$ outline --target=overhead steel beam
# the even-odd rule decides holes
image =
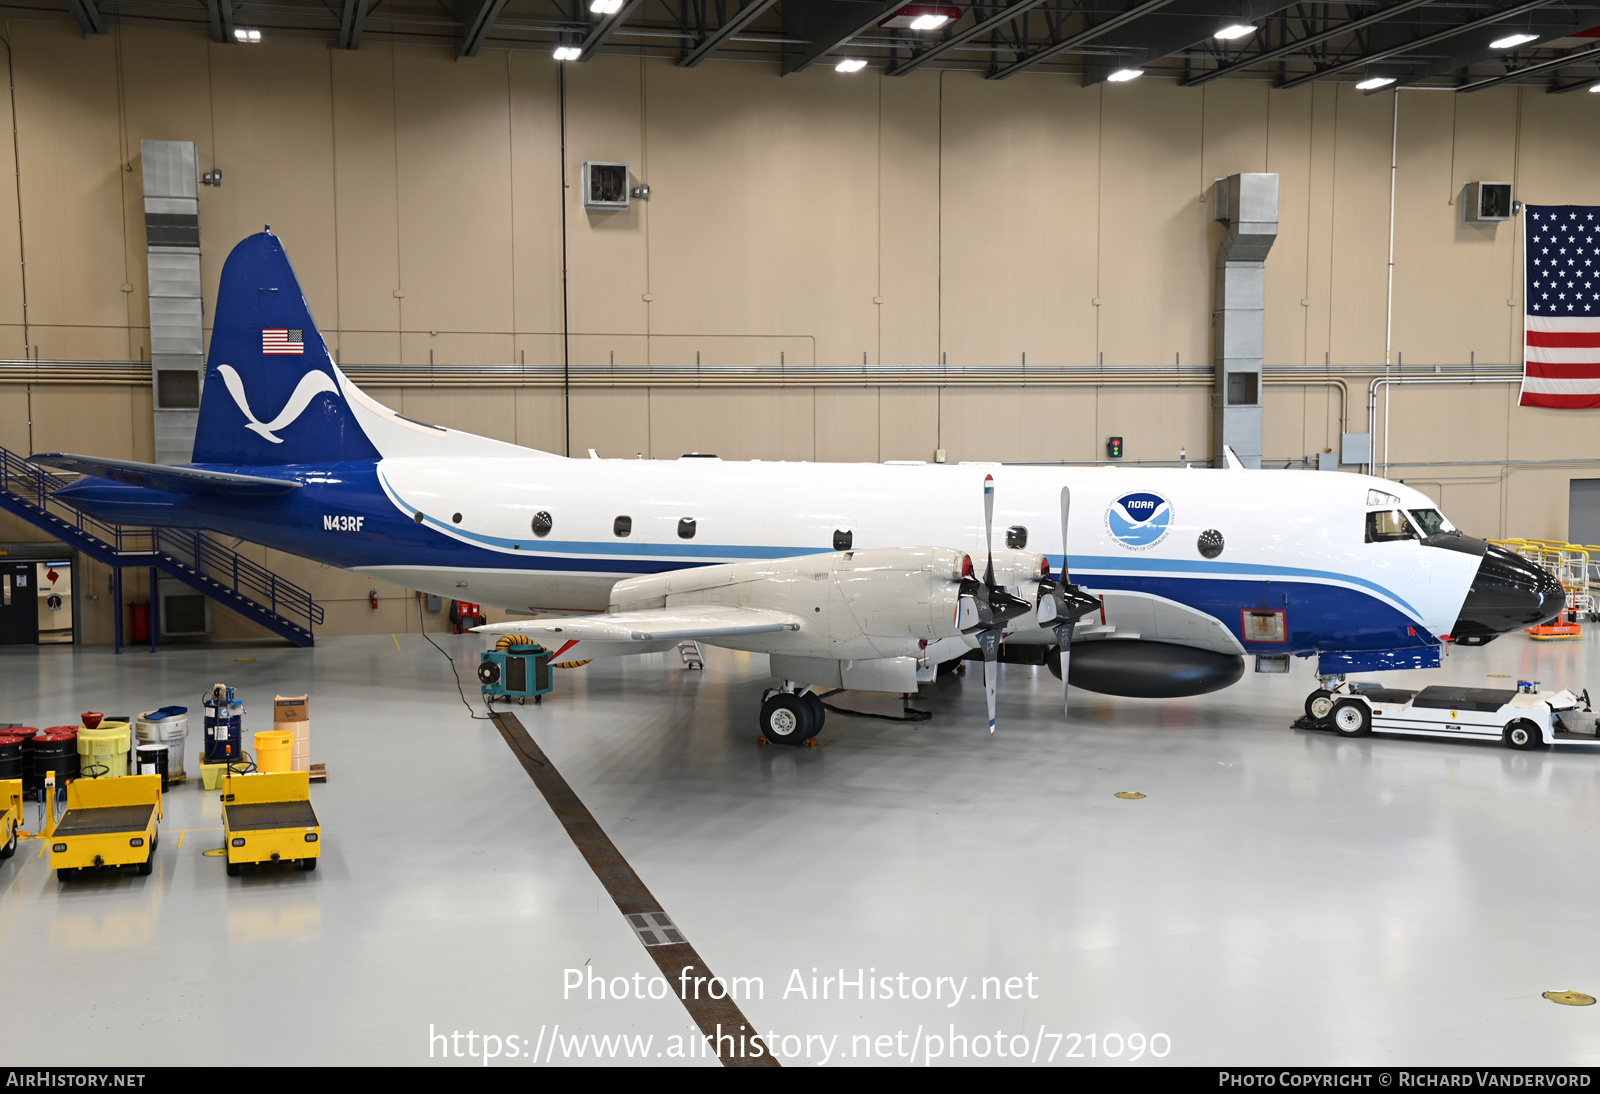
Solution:
[[[804,70],[830,52],[873,27],[904,4],[905,0],[818,0],[806,0],[802,3],[786,3],[783,8],[785,38],[798,39],[803,45],[785,45],[781,74],[786,75]]]
[[[1481,40],[1493,37],[1494,31],[1484,34],[1475,48],[1458,50],[1449,56],[1412,64],[1410,74],[1398,80],[1399,86],[1409,86],[1419,81],[1465,71],[1473,65],[1494,61],[1505,62],[1509,51],[1494,49]],[[1501,29],[1536,34],[1543,39],[1556,40],[1580,28],[1571,9],[1548,8],[1514,25],[1509,24]],[[1537,47],[1535,42],[1517,48],[1519,52]]]
[[[1429,34],[1294,78],[1277,85],[1282,89],[1287,89],[1328,76],[1335,75],[1413,51],[1473,30],[1493,25],[1513,16],[1551,5],[1549,0],[1525,0],[1525,2],[1497,11],[1487,16]]]
[[[1041,5],[1046,0],[1015,0],[1010,6],[987,18],[977,21],[971,26],[957,32],[916,53],[909,59],[889,69],[886,74],[890,76],[903,76],[950,50],[985,34]]]
[[[372,0],[343,0],[340,27],[336,44],[339,49],[352,50],[359,48],[360,40],[365,20],[372,5]]]
[[[208,12],[213,40],[219,43],[231,43],[235,41],[234,36],[233,9],[232,0],[205,0]]]
[[[477,56],[497,19],[506,5],[507,0],[463,0],[459,7],[459,15],[462,25],[461,35],[458,41],[458,58]]]
[[[745,0],[744,4],[734,15],[685,54],[678,63],[679,67],[695,67],[751,22],[770,9],[777,0]]]
[[[84,36],[106,34],[103,18],[94,0],[66,0],[69,10]]]
[[[642,4],[644,0],[624,0],[623,6],[613,15],[602,17],[601,21],[594,26],[579,45],[580,53],[577,60],[586,63]]]
[[[1531,75],[1554,71],[1566,65],[1581,61],[1600,58],[1600,45],[1572,52],[1556,58],[1526,66],[1500,76],[1489,78],[1466,84],[1456,90],[1460,92],[1472,92],[1510,82]]]
[[[1133,7],[1096,25],[1051,45],[1046,46],[991,74],[988,79],[998,80],[1005,79],[1049,58],[1097,39],[1123,26],[1171,4],[1175,0],[1145,0]]]
[[[1299,52],[1305,48],[1347,33],[1357,31],[1433,2],[1435,0],[1401,0],[1401,2],[1361,18],[1345,22],[1285,44],[1251,55],[1236,62],[1193,77],[1182,84],[1186,87],[1197,86],[1221,77]]]
[[[1121,28],[1100,39],[1099,46],[1119,49],[1130,64],[1154,61],[1174,54],[1213,37],[1227,22],[1256,22],[1294,5],[1298,0],[1260,0],[1255,4],[1241,6],[1238,0],[1179,0],[1171,8]],[[1121,65],[1085,59],[1083,85],[1089,86],[1102,81]]]
[[[1548,89],[1548,94],[1562,94],[1579,90],[1586,90],[1600,84],[1600,79],[1592,77],[1574,83],[1553,86]]]

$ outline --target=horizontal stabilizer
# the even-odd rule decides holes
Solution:
[[[30,461],[36,464],[163,492],[191,495],[205,493],[217,493],[257,496],[281,494],[300,488],[301,484],[291,480],[215,471],[191,467],[172,466],[60,453],[47,453],[30,456]]]
[[[800,629],[800,619],[788,613],[760,609],[710,605],[688,606],[609,613],[573,618],[550,618],[502,623],[473,628],[478,633],[527,635],[545,644],[563,645],[581,641],[646,643],[687,639],[741,636]]]

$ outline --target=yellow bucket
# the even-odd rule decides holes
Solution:
[[[257,770],[264,773],[283,773],[291,770],[293,740],[294,736],[292,731],[273,730],[256,732],[254,738],[256,755],[255,759]]]
[[[128,774],[128,755],[131,745],[130,729],[126,722],[102,722],[99,727],[92,729],[80,726],[77,735],[77,751],[79,755],[80,771],[86,771],[94,763],[110,769],[98,777],[120,777]]]

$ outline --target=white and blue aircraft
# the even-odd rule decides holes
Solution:
[[[1291,657],[1317,658],[1318,688],[1307,701],[1308,713],[1324,714],[1345,673],[1438,666],[1443,642],[1477,643],[1557,616],[1564,600],[1559,583],[1521,558],[1458,532],[1424,494],[1385,479],[1325,472],[941,465],[571,459],[408,419],[365,396],[333,363],[280,241],[267,231],[241,241],[223,267],[192,465],[166,466],[62,453],[33,455],[34,462],[90,476],[60,491],[61,500],[110,522],[208,529],[435,594],[491,605],[533,617],[478,629],[490,633],[521,632],[569,660],[664,650],[687,638],[769,655],[780,684],[761,704],[761,731],[769,740],[796,744],[817,733],[824,713],[811,685],[907,692],[968,653],[984,658],[992,733],[997,661],[1043,664],[1072,684],[1112,694],[1159,698],[1203,693],[1237,682],[1250,655],[1262,671],[1287,671]],[[989,542],[997,519],[1005,547]]]

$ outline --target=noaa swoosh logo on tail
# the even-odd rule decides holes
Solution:
[[[282,438],[274,436],[274,431],[285,428],[298,418],[317,395],[326,392],[338,394],[340,389],[331,377],[320,371],[312,371],[303,375],[281,411],[272,421],[262,424],[249,407],[242,379],[232,366],[224,364],[218,370],[233,400],[248,420],[246,427],[274,444],[282,444]]]

